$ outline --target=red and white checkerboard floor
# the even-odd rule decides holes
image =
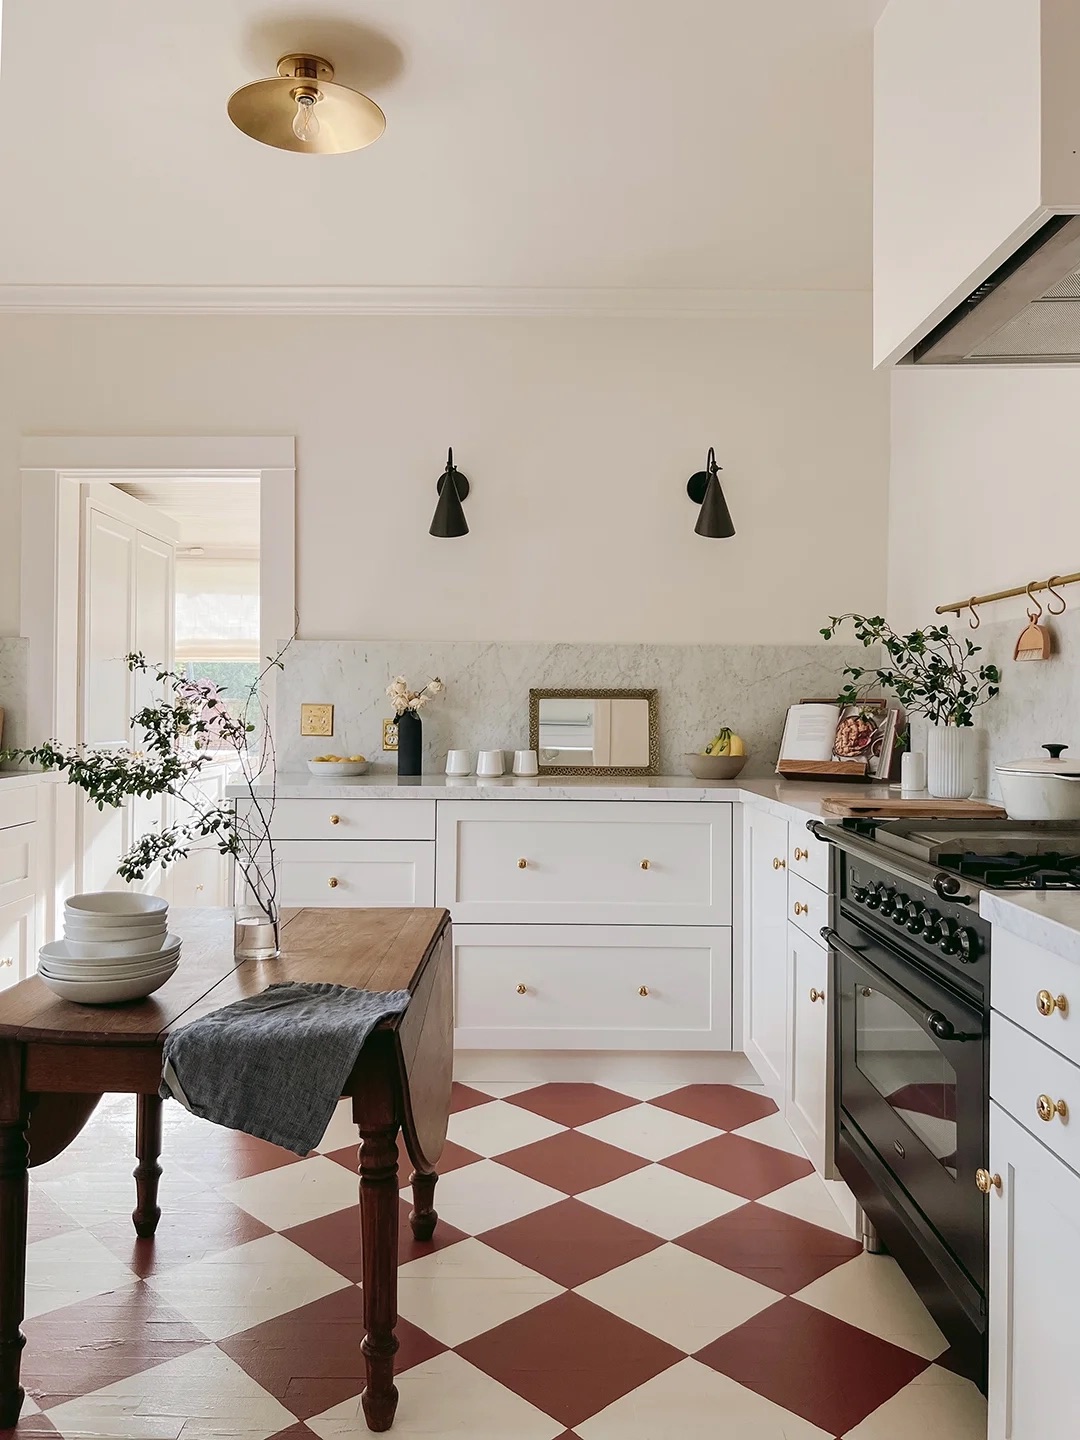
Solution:
[[[483,1085],[457,1086],[451,1136],[436,1200],[441,1219],[434,1243],[418,1246],[402,1223],[397,1435],[481,1440],[900,1440],[984,1440],[986,1407],[974,1387],[952,1372],[942,1337],[891,1259],[863,1255],[772,1103],[757,1090],[720,1086]],[[258,1141],[208,1125],[167,1104],[161,1222],[155,1242],[137,1241],[130,1226],[133,1106],[119,1099],[101,1108],[74,1147],[33,1174],[23,1375],[29,1398],[17,1434],[199,1440],[203,1437],[357,1437],[367,1433],[358,1417],[360,1310],[354,1132],[340,1109],[318,1155],[302,1160]]]

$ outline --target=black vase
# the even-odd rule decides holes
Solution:
[[[422,722],[418,714],[413,710],[406,710],[397,717],[398,744],[397,759],[397,772],[399,777],[421,776],[422,772]]]

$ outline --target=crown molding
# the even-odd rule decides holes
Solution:
[[[599,288],[473,287],[92,285],[8,285],[0,285],[0,314],[162,315],[395,316],[485,316],[679,319],[808,315],[834,313],[838,304],[867,303],[870,291],[744,290],[607,287]]]

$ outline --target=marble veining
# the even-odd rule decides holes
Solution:
[[[20,637],[0,637],[0,706],[4,711],[3,746],[8,747],[20,746],[27,743],[25,731],[28,641]]]
[[[787,706],[801,699],[836,695],[843,666],[865,658],[863,647],[847,645],[724,645],[708,646],[497,643],[493,642],[297,641],[287,655],[284,672],[278,677],[276,741],[279,769],[292,772],[319,753],[366,754],[380,770],[393,770],[395,756],[381,752],[381,722],[391,714],[384,687],[399,672],[417,685],[438,674],[446,681],[447,691],[424,710],[425,769],[441,772],[448,748],[523,748],[528,745],[528,694],[531,687],[655,688],[659,691],[660,771],[670,775],[686,775],[684,752],[699,750],[724,723],[744,736],[750,756],[745,774],[765,775],[774,768]],[[335,704],[335,734],[330,741],[299,736],[299,705],[309,701]]]
[[[1080,893],[1064,891],[997,894],[984,892],[980,898],[980,913],[993,925],[1014,934],[1038,947],[1080,964]]]

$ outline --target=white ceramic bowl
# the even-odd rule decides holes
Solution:
[[[736,777],[742,770],[747,762],[748,756],[707,755],[700,753],[686,753],[684,757],[691,772],[696,778],[712,780],[731,779]]]
[[[166,984],[176,966],[154,975],[146,975],[128,980],[75,981],[58,979],[42,974],[42,983],[61,998],[78,1004],[97,1005],[112,1004],[144,998]]]
[[[44,977],[83,982],[110,980],[130,980],[175,969],[179,959],[178,953],[174,953],[170,958],[150,964],[102,966],[88,966],[81,962],[68,962],[39,960],[38,973]]]
[[[142,935],[158,933],[167,928],[168,920],[167,913],[125,920],[120,917],[91,918],[82,916],[75,912],[64,911],[65,930],[78,932],[88,938],[100,939],[104,936],[120,938],[136,938]]]
[[[359,776],[368,773],[372,761],[356,762],[350,761],[332,762],[328,761],[308,760],[307,766],[311,774],[327,778],[346,778]]]
[[[65,903],[65,914],[89,921],[112,924],[132,923],[150,918],[162,918],[168,911],[168,902],[161,897],[126,891],[84,893],[69,897]]]
[[[172,934],[163,937],[162,942],[151,948],[140,942],[142,949],[136,954],[119,954],[111,948],[105,953],[92,956],[79,955],[72,945],[79,943],[66,940],[50,942],[39,949],[39,959],[47,963],[58,962],[65,965],[73,964],[82,967],[98,965],[125,965],[154,964],[174,956],[179,952],[181,941],[179,936]]]
[[[132,938],[84,939],[68,930],[64,942],[71,958],[84,960],[133,958],[158,956],[168,948],[169,937],[164,924],[159,930]]]

